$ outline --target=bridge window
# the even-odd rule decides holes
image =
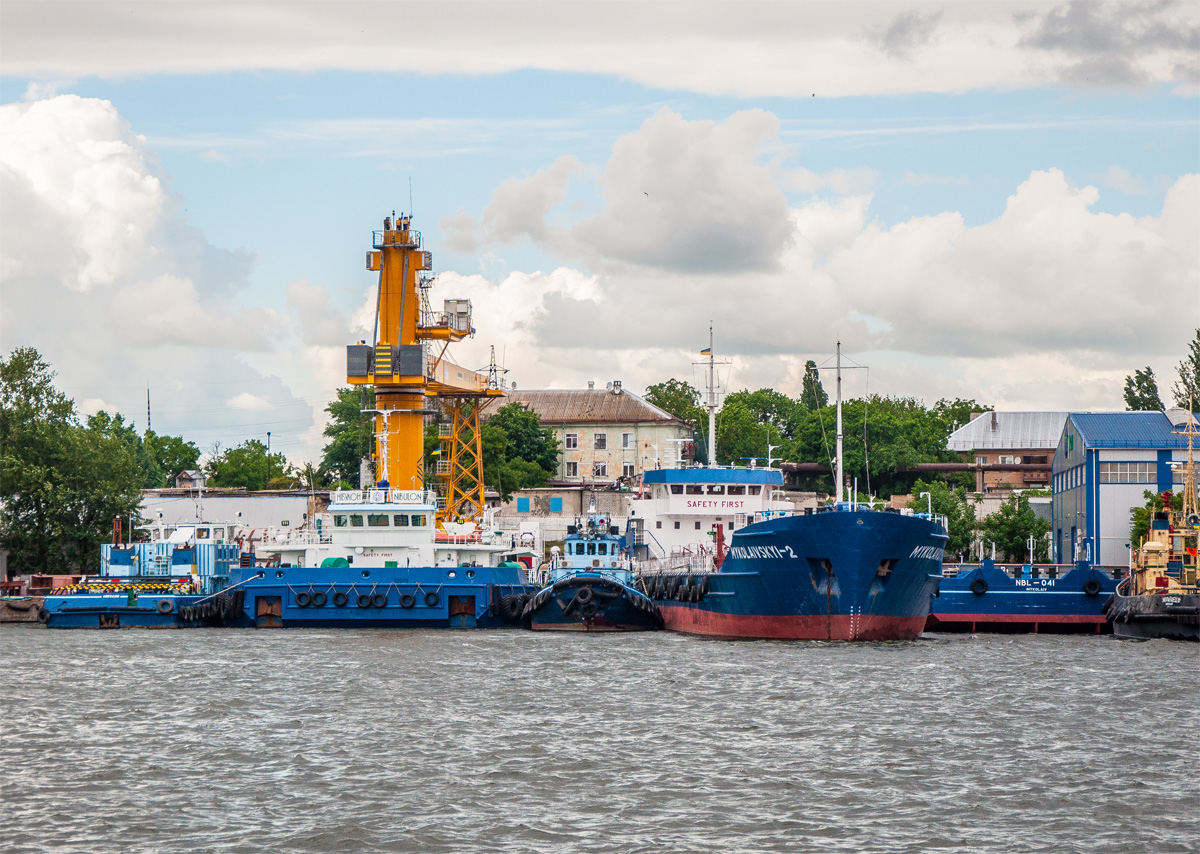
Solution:
[[[426,526],[426,516],[422,514],[416,514],[411,517],[412,519],[412,526],[417,527],[422,527]]]
[[[211,536],[208,528],[196,528],[196,535],[197,539],[207,539]]]
[[[585,555],[585,544],[581,542],[576,544],[575,554],[580,555]]]
[[[348,519],[347,515],[343,514],[334,514],[334,523],[335,527],[346,527],[348,524]]]
[[[746,495],[746,487],[743,485],[729,485],[726,490],[727,495]]]
[[[597,546],[597,555],[607,555],[607,543],[598,543]]]
[[[703,487],[700,485],[687,485],[685,490],[686,494],[695,495],[703,495]]]
[[[367,519],[367,523],[369,527],[388,527],[388,518],[387,514],[368,514]]]
[[[589,542],[587,545],[587,555],[595,555],[595,550],[596,544],[593,542]]]
[[[395,514],[393,518],[393,525],[397,527],[409,527],[409,516],[406,514]]]
[[[364,523],[363,516],[359,514],[350,514],[350,521],[351,527],[363,527]]]
[[[671,494],[679,495],[683,493],[683,484],[670,484],[670,490]]]
[[[721,495],[725,494],[725,489],[724,485],[710,484],[707,489],[709,495]]]
[[[748,487],[750,495],[761,495],[761,486],[757,485],[752,485]]]

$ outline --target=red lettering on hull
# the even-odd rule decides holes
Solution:
[[[729,638],[813,640],[907,640],[917,638],[924,629],[926,617],[896,617],[866,614],[850,615],[750,615],[728,614],[679,605],[660,605],[665,629],[684,633]]]

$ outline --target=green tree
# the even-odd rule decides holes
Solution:
[[[743,404],[753,415],[758,422],[776,427],[775,436],[792,439],[804,418],[806,410],[802,404],[773,389],[764,388],[753,392],[744,390],[732,393],[727,396],[721,413],[717,416],[721,418],[725,407],[733,403]]]
[[[802,391],[800,402],[805,409],[812,411],[820,410],[828,404],[828,396],[822,386],[817,365],[812,359],[805,362],[805,371],[802,384]]]
[[[293,488],[298,482],[283,453],[269,454],[264,443],[252,438],[239,446],[214,455],[207,464],[208,484],[213,487],[232,488],[240,487],[250,490],[262,490],[270,488]]]
[[[1188,344],[1188,354],[1178,365],[1178,382],[1174,384],[1173,391],[1176,406],[1185,408],[1192,406],[1200,406],[1200,328],[1198,328],[1193,339]]]
[[[538,488],[544,486],[557,469],[560,450],[558,441],[549,429],[541,427],[538,414],[514,402],[499,408],[481,428],[481,441],[485,484],[499,492],[503,501],[508,501],[514,491],[526,488]]]
[[[1033,535],[1035,546],[1034,562],[1046,559],[1047,544],[1044,536],[1050,526],[1048,521],[1037,516],[1030,506],[1028,497],[1022,494],[1015,494],[995,512],[986,516],[980,527],[985,541],[994,543],[1001,559],[1011,561],[1024,561],[1028,555],[1028,538]]]
[[[54,387],[54,373],[34,348],[18,348],[0,363],[0,497],[0,544],[9,551],[10,568],[21,571],[51,572],[63,568],[64,561],[61,550],[54,551],[60,528],[61,502],[66,490],[65,482],[69,453],[69,435],[75,424],[74,403]]]
[[[933,513],[946,517],[949,538],[945,554],[960,557],[970,553],[978,525],[974,507],[969,500],[965,488],[952,486],[943,481],[918,479],[912,486],[913,498],[909,503],[908,508],[925,513],[932,503]],[[924,492],[931,494],[929,499],[920,496]]]
[[[142,438],[144,449],[142,456],[146,470],[146,488],[159,488],[173,485],[174,479],[181,471],[197,469],[201,450],[193,443],[184,441],[183,437],[156,434],[148,429]]]
[[[1124,387],[1124,399],[1128,411],[1163,411],[1164,407],[1160,398],[1156,380],[1151,367],[1147,366],[1144,370],[1135,370],[1134,374],[1126,377]]]
[[[700,406],[701,395],[699,391],[686,382],[671,378],[665,382],[651,385],[647,387],[644,399],[675,417],[694,427],[699,427],[705,420],[704,411]]]
[[[338,388],[335,399],[324,409],[331,417],[323,433],[330,440],[324,448],[320,469],[323,479],[332,482],[340,482],[360,489],[360,463],[362,459],[371,457],[374,447],[374,414],[365,410],[374,410],[375,403],[373,386]]]

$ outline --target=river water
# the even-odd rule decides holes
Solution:
[[[725,642],[660,633],[617,636],[548,635],[517,631],[65,631],[6,626],[0,633],[3,760],[1,849],[5,851],[240,852],[929,852],[934,851],[1179,852],[1200,850],[1197,750],[1200,647],[1164,641],[1133,643],[1103,637],[930,635],[909,643]]]

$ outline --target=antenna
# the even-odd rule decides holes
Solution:
[[[150,388],[148,383],[147,388],[147,422],[146,431],[151,432],[151,411]]]
[[[409,208],[409,216],[412,217],[413,215],[413,203],[412,184],[412,180],[410,175],[408,179],[410,203]]]

